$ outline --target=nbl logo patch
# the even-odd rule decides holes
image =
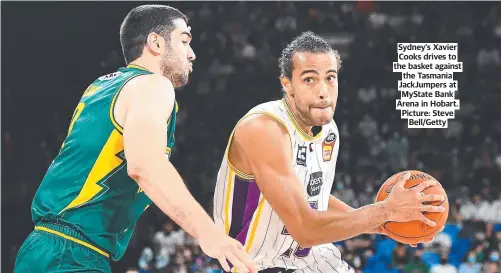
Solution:
[[[297,165],[301,165],[305,167],[306,167],[306,162],[307,146],[304,146],[298,145],[298,148],[296,161]]]
[[[335,133],[334,132],[330,132],[323,142],[322,145],[322,154],[323,160],[324,162],[329,161],[331,160],[334,147],[337,137]]]

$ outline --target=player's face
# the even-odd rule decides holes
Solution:
[[[282,84],[289,98],[288,102],[294,104],[296,115],[308,126],[322,126],[332,121],[335,109],[338,95],[338,62],[333,52],[328,53],[295,53],[293,57],[293,67],[292,79],[282,78]]]
[[[193,71],[192,62],[196,57],[190,45],[191,39],[190,27],[187,26],[186,22],[182,19],[176,19],[174,22],[175,28],[171,33],[170,42],[166,44],[164,53],[161,62],[161,68],[163,75],[170,78],[175,88],[183,86],[188,82],[189,73]]]

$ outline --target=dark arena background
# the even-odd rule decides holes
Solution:
[[[174,6],[189,16],[193,35],[192,46],[197,56],[189,84],[176,93],[179,106],[175,146],[171,160],[183,177],[195,197],[210,213],[216,175],[229,136],[237,120],[256,104],[281,97],[277,60],[281,50],[293,37],[308,29],[324,36],[341,54],[344,64],[339,76],[339,96],[335,119],[340,131],[341,143],[333,194],[355,208],[371,203],[380,185],[391,175],[401,170],[414,169],[428,172],[444,185],[451,205],[447,226],[434,242],[412,248],[382,236],[366,235],[337,243],[345,260],[359,272],[452,273],[500,273],[501,226],[501,5],[496,2],[156,2]],[[119,26],[129,10],[142,3],[123,2],[2,2],[2,83],[2,272],[12,272],[17,251],[25,238],[33,229],[30,206],[38,186],[65,137],[73,110],[86,87],[95,79],[124,65],[119,39]],[[446,129],[410,129],[395,108],[395,100],[401,98],[396,85],[402,74],[393,72],[392,63],[396,61],[398,42],[453,42],[459,45],[458,61],[463,62],[463,72],[453,73],[460,89],[456,94],[462,105]],[[218,272],[218,263],[210,262],[194,241],[153,206],[141,217],[125,256],[112,264],[113,272],[147,272],[202,273]]]

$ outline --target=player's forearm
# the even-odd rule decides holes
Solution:
[[[330,194],[328,211],[340,211],[347,212],[355,209],[334,196]],[[381,232],[380,226],[375,227],[377,228],[365,232],[365,233],[370,234],[380,234]]]
[[[132,171],[131,175],[149,198],[165,213],[177,223],[186,231],[198,239],[214,231],[216,227],[214,223],[210,217],[193,197],[186,187],[177,171],[167,159],[163,159],[151,164],[143,170]]]
[[[330,243],[345,240],[361,234],[370,232],[389,219],[389,214],[385,202],[381,202],[348,211],[336,210],[330,210],[326,212],[315,212],[311,220],[305,222],[304,233],[301,235],[302,239],[300,243],[304,247],[309,247],[326,243]]]

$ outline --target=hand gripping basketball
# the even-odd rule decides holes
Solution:
[[[376,196],[376,202],[384,202],[387,208],[388,214],[388,221],[378,228],[380,231],[396,241],[414,246],[419,243],[424,243],[432,241],[436,235],[442,231],[448,216],[448,205],[447,194],[441,185],[435,178],[428,174],[417,170],[409,170],[411,171],[401,172],[396,174],[387,179],[380,188]]]
[[[423,194],[424,190],[430,187],[437,185],[437,182],[432,180],[428,180],[417,185],[411,188],[405,188],[405,184],[412,174],[408,172],[399,178],[392,188],[390,193],[386,200],[389,212],[389,221],[400,222],[407,222],[417,220],[422,222],[432,227],[436,227],[436,223],[429,219],[422,214],[425,212],[444,212],[445,208],[441,206],[427,205],[427,203],[434,202],[441,202],[445,200],[444,196],[436,194]]]

